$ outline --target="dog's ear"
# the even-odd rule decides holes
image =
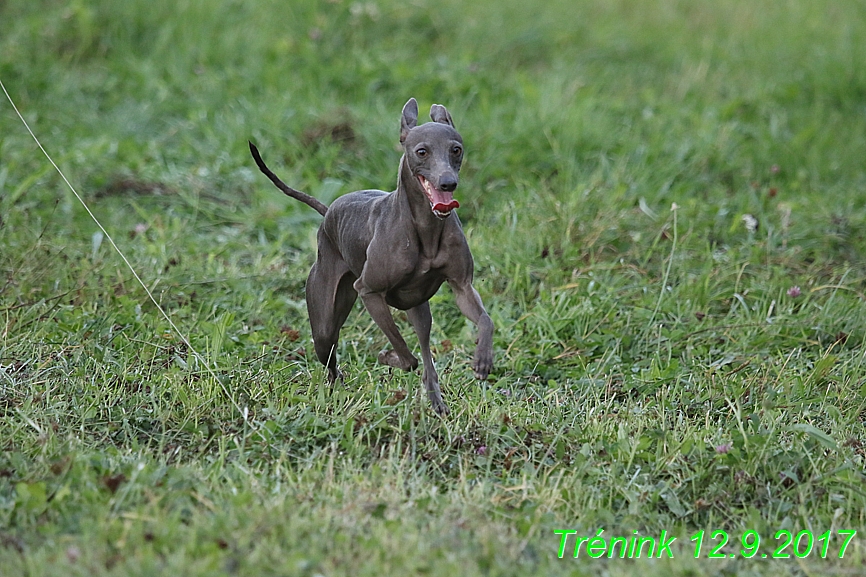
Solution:
[[[444,106],[437,104],[433,104],[431,108],[430,114],[431,118],[434,122],[445,124],[450,126],[454,129],[454,124],[450,114]]]
[[[414,98],[410,98],[404,106],[402,112],[401,123],[400,142],[403,143],[408,135],[409,131],[417,125],[418,111],[418,106],[416,101]]]

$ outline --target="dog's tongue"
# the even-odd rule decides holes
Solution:
[[[453,193],[441,190],[433,186],[430,182],[425,179],[422,182],[429,199],[434,212],[447,213],[454,209],[459,208],[459,202],[453,198]]]
[[[447,213],[454,209],[459,208],[459,201],[452,199],[447,202],[438,202],[433,205],[432,210],[442,213]]]

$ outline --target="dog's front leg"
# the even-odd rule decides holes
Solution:
[[[422,381],[434,410],[441,415],[447,415],[449,411],[442,398],[437,373],[434,365],[430,348],[430,335],[432,323],[432,316],[430,310],[429,302],[425,302],[407,311],[408,318],[412,323],[419,340],[423,365]]]
[[[476,349],[472,367],[476,377],[481,380],[485,380],[493,368],[493,357],[492,338],[494,327],[492,321],[485,309],[478,293],[470,283],[459,283],[449,280],[449,284],[454,292],[457,305],[461,312],[477,326],[479,330]]]
[[[408,371],[418,368],[418,360],[411,352],[401,335],[394,321],[383,293],[369,291],[364,285],[360,277],[353,285],[371,316],[388,339],[393,348],[392,350],[384,350],[379,353],[378,358],[379,362],[386,365]]]

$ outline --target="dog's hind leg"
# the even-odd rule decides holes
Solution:
[[[330,384],[343,377],[337,367],[336,348],[340,331],[348,316],[357,297],[353,284],[355,278],[349,270],[346,264],[332,249],[326,238],[323,242],[320,234],[319,256],[308,277],[306,288],[306,297],[309,319],[317,358],[328,370],[328,380]]]
[[[434,410],[441,415],[447,415],[449,411],[442,398],[437,374],[430,349],[430,334],[432,323],[432,316],[430,311],[429,302],[425,302],[420,305],[407,311],[407,315],[414,328],[419,340],[423,365],[422,381]]]

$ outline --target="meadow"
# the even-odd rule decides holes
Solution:
[[[4,96],[0,106],[0,576],[214,575],[577,575],[629,576],[861,575],[866,561],[866,429],[866,5],[855,0],[583,0],[577,1],[325,0],[0,1],[0,80],[35,133],[131,264],[130,269],[36,145]],[[414,373],[395,372],[375,362],[386,340],[359,302],[343,330],[338,354],[346,383],[330,387],[313,351],[302,289],[315,255],[316,212],[281,195],[254,167],[246,143],[252,139],[282,180],[328,203],[345,191],[396,187],[400,109],[410,96],[418,99],[424,120],[432,102],[446,104],[466,142],[458,209],[476,262],[475,284],[496,326],[494,373],[481,384],[471,374],[475,328],[460,314],[446,285],[433,299],[433,348],[450,417],[434,415]],[[573,557],[577,537],[658,537],[662,532],[677,539],[662,559],[591,556],[589,541]],[[183,334],[181,338],[146,294],[132,269]],[[404,315],[396,315],[411,347],[418,346]]]

